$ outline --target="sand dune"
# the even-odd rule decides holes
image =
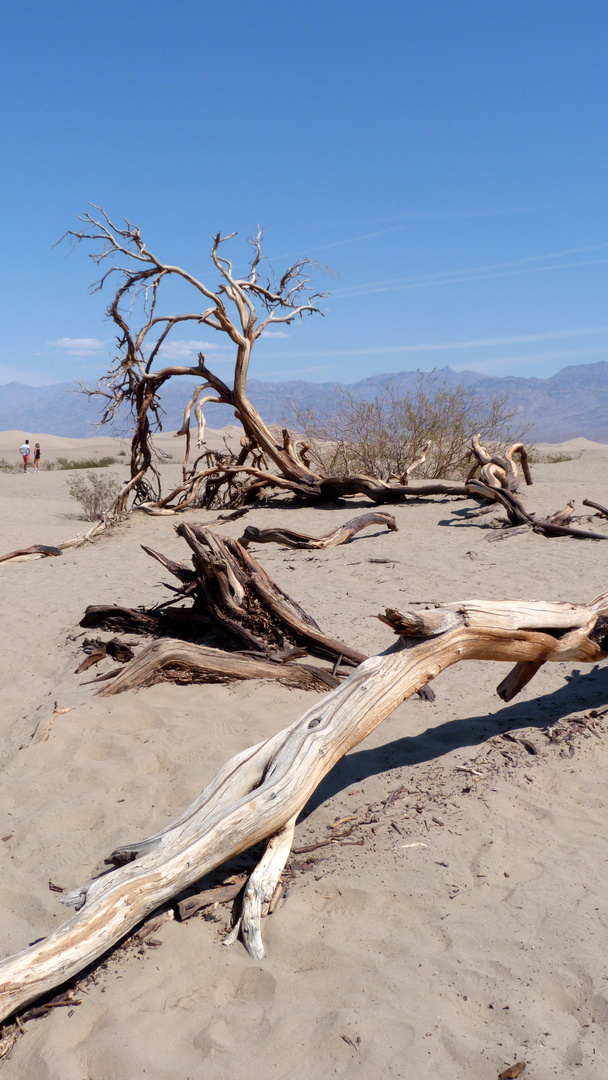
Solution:
[[[334,821],[354,814],[360,822],[352,846],[333,845],[294,858],[287,899],[264,925],[267,958],[254,963],[240,946],[221,948],[229,910],[160,928],[161,948],[132,946],[115,952],[84,987],[81,1005],[29,1022],[0,1071],[7,1080],[155,1080],[343,1077],[492,1080],[515,1060],[527,1062],[523,1080],[603,1078],[608,1074],[608,998],[603,946],[608,913],[608,842],[604,772],[608,765],[608,721],[595,720],[596,733],[572,724],[572,738],[553,744],[544,732],[562,718],[606,705],[608,698],[607,668],[575,670],[568,664],[549,664],[511,705],[503,705],[493,692],[507,666],[469,662],[450,669],[435,681],[436,701],[408,700],[324,780],[296,829],[296,848],[326,838]],[[181,561],[187,556],[172,519],[135,516],[94,543],[39,562],[0,565],[3,605],[0,675],[3,688],[0,797],[1,947],[5,956],[53,930],[67,916],[51,883],[69,890],[90,878],[113,847],[160,829],[195,797],[226,759],[294,720],[314,697],[273,684],[157,686],[107,699],[96,698],[89,673],[76,675],[85,635],[78,624],[88,603],[152,604],[167,597],[165,571],[142,552],[142,543]],[[392,644],[392,633],[373,616],[388,606],[479,597],[587,601],[607,588],[607,544],[525,534],[495,542],[491,523],[498,514],[466,521],[467,500],[436,498],[394,508],[400,531],[370,530],[343,547],[313,553],[266,546],[251,550],[277,582],[332,634],[371,654]],[[65,540],[86,528],[61,470],[34,475],[0,472],[0,550]],[[556,448],[570,460],[533,466],[534,486],[521,494],[527,507],[542,515],[586,498],[607,505],[608,447],[578,439]],[[352,501],[338,508],[261,507],[250,511],[244,523],[284,526],[319,535],[354,516]],[[120,441],[59,439],[34,433],[1,432],[0,456],[13,457],[25,435],[58,457],[117,456]],[[181,444],[164,434],[160,443],[175,459],[163,466],[168,480],[179,475]],[[52,715],[59,708],[47,741],[33,743],[31,733]],[[537,755],[501,734],[524,730]],[[217,514],[193,510],[185,520],[212,522]],[[108,471],[122,473],[127,459],[121,457]],[[243,522],[223,526],[237,538]],[[382,805],[399,788],[388,813]]]

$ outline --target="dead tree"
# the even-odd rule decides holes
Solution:
[[[317,302],[326,294],[313,292],[309,274],[320,265],[303,257],[277,277],[262,253],[262,229],[249,241],[251,254],[246,275],[237,276],[223,246],[236,234],[213,236],[211,258],[220,283],[213,289],[182,268],[162,260],[145,245],[139,229],[127,221],[116,226],[102,208],[94,207],[99,217],[88,212],[79,217],[83,227],[65,234],[77,241],[90,241],[100,246],[90,256],[97,265],[109,266],[95,287],[100,289],[115,274],[119,285],[107,311],[118,328],[118,350],[111,367],[94,391],[82,386],[84,393],[102,395],[106,400],[101,422],[110,422],[122,405],[130,407],[136,424],[131,446],[130,479],[120,494],[116,509],[123,512],[130,498],[149,507],[183,509],[192,502],[202,484],[224,484],[239,474],[247,480],[248,495],[275,488],[291,491],[308,499],[335,499],[346,495],[363,494],[376,503],[401,501],[411,496],[433,494],[467,494],[464,485],[452,482],[407,484],[388,484],[367,476],[325,477],[311,469],[306,446],[284,429],[278,438],[249,401],[246,383],[253,346],[267,328],[320,312]],[[161,389],[169,379],[187,375],[200,380],[186,405],[180,434],[186,439],[182,484],[163,498],[160,489],[160,474],[154,462],[151,441],[152,429],[161,426]],[[202,352],[195,366],[158,366],[174,329],[185,325],[204,326],[225,335],[235,349],[234,372],[231,387],[211,371]],[[189,467],[190,425],[193,409],[197,419],[199,448],[204,438],[203,403],[222,403],[231,407],[245,430],[245,451],[229,461]],[[193,291],[194,311],[163,314],[159,309],[165,281],[178,280]]]
[[[470,659],[515,662],[515,667],[498,689],[505,701],[514,696],[547,661],[596,663],[608,656],[608,593],[603,594],[587,605],[534,602],[479,602],[452,604],[403,615],[392,611],[385,617],[400,636],[396,644],[380,655],[368,659],[340,686],[326,694],[285,730],[229,760],[192,805],[171,824],[150,838],[121,846],[105,860],[118,868],[69,893],[64,901],[76,909],[74,916],[46,938],[0,963],[0,1021],[42,994],[72,978],[111,947],[155,909],[234,856],[267,839],[266,851],[245,885],[241,914],[228,941],[240,934],[249,953],[258,959],[264,955],[260,921],[268,909],[291,849],[297,817],[325,775],[348,752],[376,728],[405,699],[452,664]],[[403,647],[412,632],[420,643]]]

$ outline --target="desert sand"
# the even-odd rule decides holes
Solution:
[[[493,692],[510,665],[470,662],[452,667],[434,682],[436,701],[408,700],[330,773],[313,797],[296,830],[295,848],[327,838],[334,821],[352,815],[358,823],[351,846],[334,845],[291,857],[288,895],[263,925],[267,957],[253,962],[240,944],[221,946],[231,917],[228,905],[183,923],[168,921],[155,936],[163,945],[120,947],[83,983],[75,1005],[29,1022],[0,1068],[5,1080],[243,1080],[252,1076],[309,1080],[331,1077],[493,1080],[514,1061],[527,1064],[522,1080],[608,1076],[608,975],[603,933],[608,923],[607,718],[562,725],[568,736],[553,743],[545,732],[572,714],[582,716],[608,703],[608,670],[548,664],[514,702],[505,706]],[[150,605],[168,597],[166,572],[142,551],[142,542],[180,561],[188,555],[171,518],[135,515],[91,544],[36,562],[2,564],[0,851],[1,956],[9,955],[50,932],[69,916],[54,885],[67,891],[90,879],[113,848],[159,830],[190,803],[229,757],[281,729],[312,703],[313,694],[267,683],[177,686],[167,683],[101,700],[88,682],[98,669],[76,676],[85,636],[113,636],[78,626],[87,604]],[[372,528],[342,547],[312,553],[267,546],[250,549],[273,578],[308,610],[327,632],[370,654],[392,645],[393,634],[374,617],[387,606],[405,609],[414,602],[504,598],[588,601],[607,588],[608,544],[525,533],[495,542],[498,511],[467,521],[473,500],[434,498],[393,508],[400,531]],[[0,553],[35,543],[57,544],[88,528],[65,483],[70,473],[55,471],[37,475],[0,472]],[[521,492],[527,508],[545,515],[576,499],[576,511],[588,525],[583,497],[607,505],[608,447],[581,439],[540,451],[568,459],[533,466],[534,486]],[[319,535],[349,519],[364,502],[348,500],[338,508],[265,507],[220,528],[237,538],[245,524],[284,526]],[[41,442],[45,456],[86,457],[120,453],[120,441],[62,439],[17,431],[0,433],[0,456],[15,461],[24,436]],[[160,445],[176,459],[162,467],[168,482],[179,477],[180,444],[163,435]],[[32,734],[58,706],[47,741],[33,742]],[[218,513],[192,510],[184,519],[210,524]],[[502,735],[516,732],[538,752]],[[608,534],[608,522],[594,517],[592,527]],[[107,470],[124,475],[126,457]]]

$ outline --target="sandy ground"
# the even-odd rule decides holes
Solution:
[[[334,820],[355,815],[354,845],[324,847],[291,859],[287,899],[263,925],[268,957],[254,963],[241,946],[221,947],[230,909],[160,928],[161,948],[129,946],[114,953],[78,994],[83,1004],[30,1022],[0,1067],[2,1080],[225,1080],[348,1077],[494,1080],[510,1063],[526,1062],[523,1080],[608,1076],[608,969],[603,946],[608,917],[608,844],[605,773],[608,766],[608,726],[563,725],[567,736],[553,744],[544,732],[561,719],[607,704],[608,671],[549,664],[511,705],[504,705],[493,692],[509,666],[467,662],[435,680],[436,701],[408,700],[324,780],[296,828],[296,848],[327,837]],[[89,879],[114,847],[159,830],[190,803],[227,758],[292,722],[315,697],[273,684],[157,686],[102,700],[75,670],[83,657],[80,620],[88,603],[149,605],[166,597],[166,572],[143,553],[142,542],[180,561],[187,553],[171,519],[135,515],[124,525],[61,557],[0,566],[2,602],[0,790],[1,948],[6,956],[55,929],[67,916],[51,883],[69,890]],[[406,609],[411,602],[487,598],[589,600],[606,589],[607,544],[525,534],[493,543],[495,514],[466,521],[467,500],[436,498],[394,508],[400,531],[369,530],[342,547],[312,554],[266,546],[251,549],[269,573],[332,634],[367,652],[381,651],[394,638],[374,616],[388,606]],[[66,488],[70,473],[54,471],[37,475],[0,472],[0,551],[66,540],[87,528]],[[522,492],[526,507],[545,514],[586,497],[605,505],[608,447],[579,440],[554,449],[571,459],[534,466],[534,486]],[[223,528],[236,538],[245,524],[286,526],[319,535],[354,515],[351,500],[338,509],[263,508]],[[46,458],[117,454],[122,446],[109,440],[62,440],[32,433],[0,432],[0,456],[14,461],[24,436],[41,442]],[[179,446],[165,435],[163,445],[176,459],[163,467],[169,481],[179,474]],[[32,742],[32,732],[54,714],[59,707],[47,741]],[[185,518],[207,524],[218,515],[195,510]],[[538,754],[503,736],[522,732]],[[124,473],[125,457],[108,470]]]

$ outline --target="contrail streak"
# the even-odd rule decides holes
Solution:
[[[529,267],[524,264],[551,259],[562,258],[569,255],[580,254],[607,248],[608,243],[593,245],[493,264],[465,269],[453,270],[403,278],[379,280],[341,289],[332,293],[332,298],[344,298],[376,292],[416,288],[437,284],[441,285],[470,280],[479,280],[485,277],[500,277],[514,274],[538,272],[606,262],[608,259],[583,260],[544,267]],[[510,267],[520,267],[516,270],[506,269]],[[494,271],[505,271],[502,273],[491,273]]]
[[[321,353],[298,353],[293,355],[308,356],[322,355],[325,357],[334,356],[371,355],[432,352],[496,346],[510,344],[518,344],[599,335],[608,332],[608,326],[596,327],[578,328],[532,334],[449,342],[425,343],[359,349],[325,350]]]

